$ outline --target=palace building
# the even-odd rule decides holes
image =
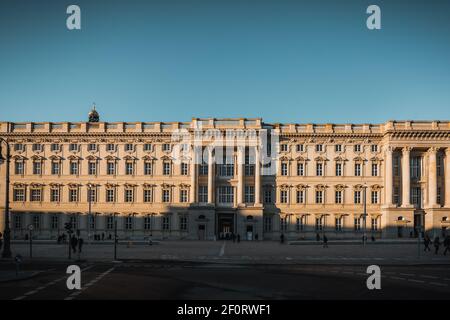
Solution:
[[[25,239],[29,226],[33,225],[33,237],[39,239],[54,239],[65,232],[64,227],[67,222],[85,238],[112,239],[116,226],[119,239],[191,239],[210,240],[239,235],[242,240],[279,240],[282,233],[287,239],[315,239],[317,234],[326,234],[329,239],[360,239],[364,233],[377,238],[416,237],[422,228],[431,236],[442,236],[450,225],[450,121],[389,121],[383,124],[269,124],[260,119],[193,119],[189,122],[165,122],[107,123],[99,121],[98,113],[93,109],[88,122],[38,123],[22,123],[0,122],[0,137],[6,139],[10,148],[10,218],[12,239]],[[6,164],[0,164],[0,211],[5,209]],[[183,142],[179,143],[173,136],[183,131]],[[0,231],[4,229],[4,214],[0,214]],[[174,156],[175,148],[184,151],[182,156]]]

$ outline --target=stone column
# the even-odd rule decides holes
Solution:
[[[429,168],[428,178],[429,196],[428,203],[430,207],[436,206],[437,204],[437,163],[436,158],[437,148],[433,147],[432,147],[428,150],[429,160]]]
[[[444,174],[445,178],[445,207],[450,208],[450,148],[447,148],[445,152],[446,155],[445,162]]]
[[[208,151],[208,196],[207,194],[208,200],[208,204],[213,204],[214,186],[214,167],[213,150],[211,147]]]
[[[388,146],[386,149],[385,162],[386,169],[385,180],[385,204],[389,206],[393,204],[393,167],[392,169],[393,163],[393,151],[392,147]]]
[[[190,202],[192,203],[196,203],[197,201],[197,174],[196,152],[196,147],[193,147],[191,162],[190,171],[191,177],[190,196]]]
[[[260,158],[260,152],[259,147],[255,147],[255,198],[254,196],[255,201],[255,205],[260,205],[261,203],[260,197],[261,195],[261,177]]]
[[[237,169],[238,174],[237,195],[237,204],[239,205],[243,203],[244,183],[244,167],[245,155],[245,151],[244,147],[238,146],[237,150],[238,152],[237,162],[238,170]]]
[[[411,148],[410,147],[406,147],[402,149],[402,207],[406,207],[410,205],[410,152]]]

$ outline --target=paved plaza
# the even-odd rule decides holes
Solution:
[[[275,264],[308,263],[336,263],[343,264],[357,262],[362,262],[405,263],[427,263],[450,264],[450,253],[444,256],[442,246],[437,255],[432,251],[424,252],[421,244],[420,249],[420,257],[417,243],[369,243],[365,246],[359,243],[337,244],[329,243],[329,247],[325,248],[319,243],[311,243],[299,245],[282,244],[278,242],[248,242],[216,241],[163,241],[151,246],[143,243],[120,243],[117,247],[117,260],[171,260],[234,263],[262,263]],[[90,261],[112,261],[114,257],[114,243],[87,243],[83,246],[81,255],[72,254],[72,258]],[[33,245],[33,259],[54,260],[68,260],[68,244],[38,243]],[[29,243],[14,243],[12,247],[14,255],[19,254],[25,259],[29,259]]]

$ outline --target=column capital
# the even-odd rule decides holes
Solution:
[[[408,146],[406,146],[402,148],[402,152],[403,154],[410,153],[410,152],[412,149],[412,147]]]
[[[392,146],[388,145],[384,147],[385,152],[391,153],[393,152],[395,148]]]
[[[447,157],[450,157],[450,147],[448,147],[445,149],[445,153]]]
[[[431,146],[433,147],[428,148],[427,152],[430,154],[434,154],[438,152],[440,148],[435,146]]]

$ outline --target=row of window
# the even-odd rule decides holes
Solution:
[[[307,215],[302,215],[304,216],[296,217],[295,224],[295,228],[297,232],[304,231],[308,225],[307,220]],[[334,231],[344,231],[345,222],[345,216],[334,217]],[[315,217],[314,231],[323,231],[325,226],[325,216]],[[363,217],[353,217],[353,231],[361,231],[364,227],[364,221]],[[263,227],[265,232],[269,232],[273,231],[273,217],[268,217],[268,216],[264,218],[264,225]],[[366,221],[368,228],[370,222],[370,229],[373,231],[379,231],[379,218],[371,218]],[[280,231],[284,232],[288,231],[288,217],[280,217]]]
[[[353,145],[353,148],[354,152],[360,153],[364,151],[364,146],[360,144],[355,144],[357,145]],[[294,147],[296,148],[296,152],[303,152],[306,150],[306,146],[303,144],[298,144]],[[325,148],[325,145],[321,144],[316,144],[315,147],[315,151],[318,152],[324,152]],[[289,144],[283,143],[281,144],[280,145],[280,151],[283,152],[288,152],[289,148]],[[335,144],[334,147],[335,152],[340,152],[344,149],[342,144]],[[379,149],[377,144],[373,144],[369,146],[372,153],[378,152]]]
[[[46,145],[39,143],[33,143],[32,146],[32,151],[37,152],[43,152]],[[63,145],[58,143],[51,143],[50,146],[50,151],[54,152],[58,152],[62,151]],[[71,152],[79,152],[81,148],[81,145],[76,143],[72,143],[68,145],[68,150]],[[132,152],[136,151],[137,145],[130,143],[126,143],[128,144],[124,144],[124,151],[128,152]],[[87,144],[87,150],[91,152],[95,152],[99,151],[100,145],[95,143]],[[109,152],[114,152],[118,151],[118,145],[111,143],[105,145],[105,150]],[[17,152],[22,152],[26,151],[26,144],[16,143],[13,149]],[[143,151],[149,152],[153,151],[154,146],[150,143],[144,143],[143,146]],[[162,151],[166,152],[171,151],[173,145],[166,143],[161,145]]]
[[[316,165],[316,176],[325,176],[325,167],[324,163],[318,162]],[[297,163],[297,176],[306,176],[306,163]],[[354,176],[362,176],[363,163],[354,163]],[[286,162],[281,162],[281,176],[289,176],[289,164]],[[335,165],[335,176],[343,176],[343,163],[336,162]],[[379,164],[375,163],[372,163],[371,168],[371,176],[379,176]]]
[[[296,190],[296,195],[295,202],[299,204],[306,204],[306,190]],[[325,196],[326,194],[324,190],[315,190],[315,204],[325,204]],[[344,204],[344,191],[340,190],[334,190],[334,204]],[[370,204],[380,204],[380,192],[373,190],[370,193]],[[353,204],[359,204],[363,203],[363,191],[359,190],[354,191]],[[288,190],[280,190],[280,202],[285,204],[289,203],[289,194],[290,194]],[[266,196],[264,196],[264,197],[266,201]]]
[[[154,227],[154,217],[150,214],[143,217],[143,219],[138,219],[132,215],[124,217],[122,220],[123,225],[118,225],[117,227],[122,229],[129,230],[143,229],[144,230],[152,230]],[[42,223],[43,215],[37,214],[32,216],[31,222],[35,230],[39,230],[42,228],[48,228],[51,230],[59,230],[64,227],[60,215],[51,215],[48,226],[43,226]],[[113,230],[116,219],[113,215],[105,216],[105,217],[93,215],[88,215],[88,226],[90,230],[94,230],[98,227],[99,219],[105,219],[104,223],[106,230]],[[161,218],[161,229],[168,231],[172,229],[172,216],[166,215]],[[187,215],[180,215],[178,218],[178,227],[180,231],[188,231],[188,219]],[[19,230],[24,228],[23,219],[23,215],[13,215],[13,225],[14,229]],[[78,230],[80,227],[79,216],[73,215],[68,218],[73,230]]]

